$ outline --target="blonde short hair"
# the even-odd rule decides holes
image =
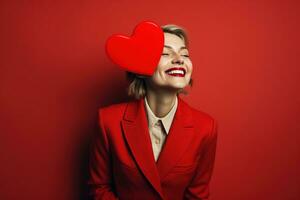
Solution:
[[[129,83],[129,85],[127,89],[127,93],[129,96],[133,96],[134,98],[139,99],[145,97],[147,91],[145,79],[141,76],[131,72],[126,71],[126,78]],[[168,33],[174,34],[180,37],[184,41],[187,48],[188,48],[189,44],[188,43],[188,39],[187,34],[184,28],[181,27],[173,24],[169,24],[167,25],[161,26],[163,32]],[[179,93],[183,93],[185,95],[189,94],[186,90],[182,89],[178,91],[178,95]],[[189,84],[191,87],[193,84],[193,80],[191,77]]]

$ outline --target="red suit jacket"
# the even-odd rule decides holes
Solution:
[[[209,184],[212,174],[215,158],[217,139],[217,121],[207,114],[191,107],[178,96],[178,105],[170,130],[160,154],[156,163],[154,159],[148,127],[146,112],[144,105],[144,98],[124,103],[115,104],[99,109],[99,122],[100,130],[95,139],[91,149],[89,170],[90,176],[88,183],[90,186],[94,200],[106,199],[110,200],[114,199],[129,200],[171,200],[194,199],[203,200],[209,198]]]

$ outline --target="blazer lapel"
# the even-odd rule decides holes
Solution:
[[[157,167],[161,181],[167,174],[176,164],[181,157],[184,156],[183,154],[187,148],[193,137],[194,130],[193,125],[193,119],[191,110],[189,106],[178,96],[178,105],[173,121],[164,145],[162,149],[159,157],[157,163]]]
[[[149,181],[154,188],[158,193],[164,199],[159,176],[154,158],[148,127],[147,117],[144,105],[144,99],[142,98],[138,100],[128,103],[125,111],[124,116],[121,122],[125,138],[131,151],[138,166],[144,175]]]

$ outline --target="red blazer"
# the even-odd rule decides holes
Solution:
[[[178,96],[178,106],[168,135],[157,162],[154,159],[148,127],[146,112],[144,105],[144,98],[125,103],[116,104],[99,109],[99,122],[100,130],[95,139],[91,149],[89,170],[90,176],[88,183],[95,200],[105,199],[138,200],[157,200],[208,199],[209,195],[209,184],[212,174],[215,158],[217,139],[217,123],[211,116],[201,111],[192,108]]]

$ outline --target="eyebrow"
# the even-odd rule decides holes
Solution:
[[[167,48],[173,49],[171,46],[165,45],[163,46]],[[184,46],[183,46],[178,50],[186,49],[188,49]]]

